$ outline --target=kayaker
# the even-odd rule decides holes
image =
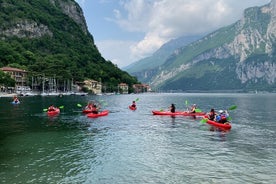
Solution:
[[[93,103],[92,102],[88,102],[87,106],[84,108],[87,110],[92,110],[93,106]]]
[[[98,108],[96,104],[93,104],[92,111],[93,114],[98,114],[99,110],[99,106]]]
[[[173,104],[171,104],[170,109],[171,112],[174,113],[175,113],[175,105]]]
[[[217,120],[215,121],[223,124],[227,122],[227,118],[229,115],[227,111],[219,110],[219,112],[218,110],[219,114],[215,116],[217,117],[215,119]]]
[[[133,101],[131,107],[136,108],[136,103],[137,102]]]
[[[48,108],[48,111],[55,111],[56,109],[57,108],[52,105],[54,104],[50,105]]]
[[[190,110],[190,113],[195,113],[196,111],[197,105],[195,104],[193,104]]]
[[[20,102],[19,101],[19,98],[18,100],[17,96],[14,96],[13,98],[13,102],[16,103]]]
[[[208,119],[214,121],[217,114],[213,108],[212,108],[208,114],[206,115],[208,115]]]

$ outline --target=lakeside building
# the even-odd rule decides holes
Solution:
[[[28,72],[25,70],[20,69],[11,67],[2,67],[1,70],[5,73],[9,74],[11,77],[11,78],[15,80],[16,84],[15,83],[15,88],[13,87],[8,87],[8,91],[13,92],[17,90],[18,89],[30,89],[29,85],[28,87],[27,84],[27,76]]]

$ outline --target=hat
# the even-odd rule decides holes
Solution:
[[[221,114],[223,113],[223,110],[221,110],[217,111]]]

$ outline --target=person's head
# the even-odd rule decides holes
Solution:
[[[173,104],[170,105],[173,107],[175,107],[175,105]]]
[[[135,101],[132,102],[135,103]]]
[[[214,113],[215,111],[213,108],[209,111],[212,112]]]

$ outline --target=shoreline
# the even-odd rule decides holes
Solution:
[[[1,93],[0,91],[0,97],[11,97],[18,96],[18,94],[16,93]]]

